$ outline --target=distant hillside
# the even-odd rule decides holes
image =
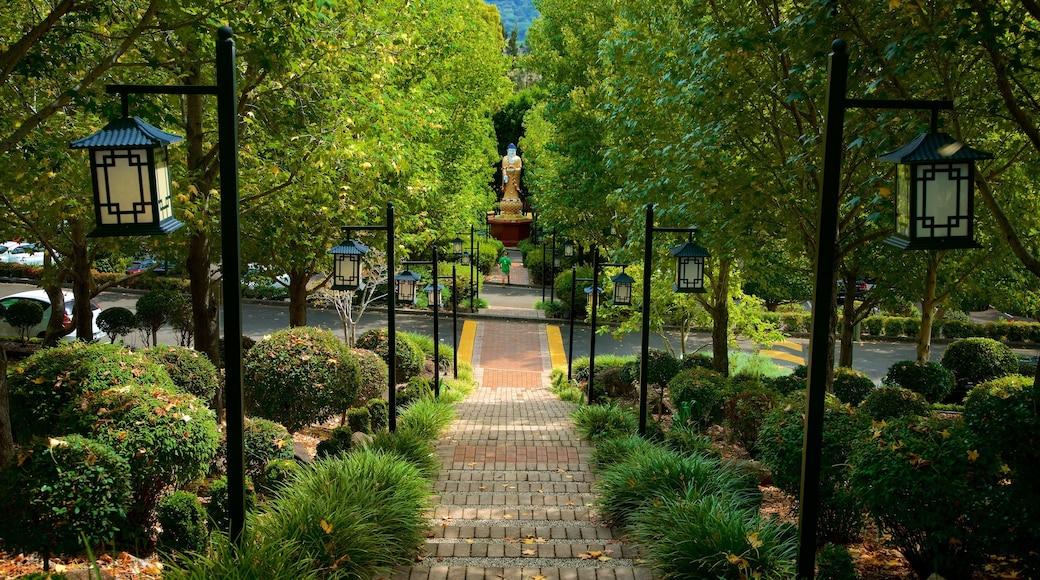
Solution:
[[[503,25],[507,35],[511,32],[515,25],[518,29],[518,42],[523,43],[526,38],[526,34],[529,27],[533,20],[538,17],[538,13],[533,4],[533,0],[486,0],[487,2],[496,6],[500,13]]]

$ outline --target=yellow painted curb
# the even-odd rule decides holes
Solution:
[[[550,355],[551,364],[554,369],[567,369],[567,360],[563,344],[562,334],[559,326],[551,325],[546,325],[546,330]]]
[[[460,339],[458,357],[460,362],[464,362],[468,364],[472,364],[472,360],[475,341],[475,337],[478,321],[466,320],[464,323]]]
[[[805,361],[803,357],[786,352],[774,350],[760,350],[759,354],[778,360],[781,360],[798,364],[805,364]]]

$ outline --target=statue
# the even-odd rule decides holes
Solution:
[[[516,153],[517,149],[516,145],[511,143],[507,148],[507,153],[502,159],[501,165],[502,173],[502,198],[500,204],[501,215],[521,215],[523,206],[520,196],[520,178],[522,166],[522,160]]]

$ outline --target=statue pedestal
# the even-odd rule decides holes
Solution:
[[[515,248],[520,241],[530,237],[532,218],[523,216],[489,216],[488,221],[491,236],[500,241],[508,248]]]

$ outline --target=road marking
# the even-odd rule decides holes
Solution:
[[[551,325],[545,325],[549,348],[551,364],[554,369],[567,369],[567,360],[563,344],[562,334],[559,326]]]
[[[780,360],[797,364],[805,364],[804,355],[800,354],[803,352],[803,345],[786,340],[772,345],[774,347],[779,347],[797,352],[796,354],[782,350],[778,350],[768,349],[759,351],[759,354],[769,357],[776,360]]]
[[[465,320],[460,339],[458,358],[461,361],[472,365],[472,360],[476,333],[478,322],[471,320]]]

